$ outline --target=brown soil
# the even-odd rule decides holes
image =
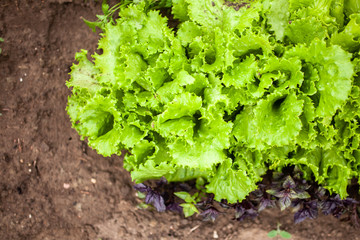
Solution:
[[[96,1],[76,0],[1,0],[0,5],[0,36],[5,40],[0,46],[3,50],[0,60],[0,137],[0,239],[95,239],[214,239],[266,239],[267,232],[275,228],[278,222],[282,224],[282,228],[292,234],[294,239],[360,239],[358,231],[347,224],[330,217],[321,216],[317,221],[306,221],[297,225],[293,225],[292,214],[288,212],[266,211],[259,218],[238,223],[232,220],[230,215],[221,215],[215,223],[201,221],[195,217],[187,219],[172,213],[159,213],[138,208],[139,201],[136,197],[129,174],[122,168],[122,157],[103,158],[87,147],[72,128],[65,110],[67,97],[70,93],[65,84],[76,52],[83,48],[94,52],[99,37],[82,22],[81,17],[92,20],[102,7]]]

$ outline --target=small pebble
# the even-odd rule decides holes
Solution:
[[[91,181],[94,185],[96,183],[96,179],[95,178],[91,178]]]
[[[81,203],[78,203],[75,205],[75,209],[80,212],[82,211],[82,204]]]
[[[21,81],[19,82],[23,82],[23,79],[22,78],[18,79]]]
[[[29,216],[30,220],[32,217],[32,215],[30,213]]]
[[[27,171],[32,172],[32,170],[30,169]]]
[[[213,238],[216,239],[220,238],[219,237],[216,230],[215,232],[214,230],[213,234]]]
[[[24,160],[22,159],[20,159],[20,163],[24,163]]]
[[[63,184],[64,189],[69,189],[70,188],[70,184],[66,183]]]

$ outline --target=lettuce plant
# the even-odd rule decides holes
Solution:
[[[87,23],[93,28],[100,27],[103,32],[98,46],[102,53],[94,53],[89,61],[86,49],[76,54],[77,63],[73,66],[67,86],[73,90],[66,107],[73,126],[92,148],[104,156],[120,155],[123,149],[129,150],[124,159],[124,165],[136,183],[164,177],[170,182],[181,182],[199,178],[205,179],[203,192],[213,195],[214,200],[220,202],[226,200],[227,204],[236,204],[237,218],[257,215],[252,211],[253,207],[244,201],[250,193],[259,188],[258,184],[268,170],[281,172],[284,167],[293,166],[302,171],[304,180],[312,180],[343,200],[349,195],[347,188],[351,179],[359,178],[360,166],[360,80],[358,76],[360,69],[360,9],[357,1],[331,0],[262,0],[254,1],[194,0],[175,0],[169,1],[133,0],[119,4],[119,17],[115,19],[109,13],[109,6],[103,5],[104,14],[97,23]],[[279,198],[283,208],[288,207],[293,199],[303,200],[309,197],[305,189],[298,189],[291,177],[283,183],[261,195],[263,208],[274,204],[266,194]],[[166,206],[157,193],[141,184],[139,190],[147,193],[147,203],[155,203],[162,212]],[[315,203],[305,202],[298,217],[314,216]],[[326,212],[333,213],[337,204],[328,202]],[[212,209],[208,218],[215,218]]]

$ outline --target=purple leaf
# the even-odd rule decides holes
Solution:
[[[282,185],[284,189],[291,189],[295,188],[296,185],[295,182],[291,177],[292,176],[287,176],[285,180]]]
[[[321,210],[324,215],[328,215],[333,213],[340,205],[338,202],[331,200],[327,200],[322,202],[321,201],[320,207],[321,205]]]
[[[159,187],[163,185],[167,185],[168,183],[167,179],[165,177],[161,177],[159,181],[156,182],[158,183],[156,183]]]
[[[212,207],[211,207],[207,209],[200,214],[200,215],[204,217],[203,220],[206,221],[210,221],[214,222],[216,218],[220,213],[216,208]]]
[[[256,190],[251,193],[255,196],[255,197],[259,199],[263,197],[264,194],[262,190],[260,189],[256,189]]]
[[[134,189],[138,191],[143,193],[147,193],[147,192],[151,191],[151,188],[142,183],[134,185]]]
[[[232,207],[228,204],[228,203],[223,200],[221,201],[223,202],[219,202],[219,205],[223,208],[228,209]]]
[[[325,215],[332,214],[334,217],[339,218],[346,212],[349,211],[351,212],[352,207],[359,203],[355,200],[351,198],[347,198],[343,200],[342,201],[338,194],[334,198],[326,199],[328,200],[322,202],[321,205],[322,211]]]
[[[163,212],[167,209],[166,208],[163,197],[157,192],[150,190],[147,194],[145,199],[145,203],[147,204],[151,204],[156,208],[158,212]]]
[[[294,220],[295,224],[299,223],[303,221],[308,218],[311,219],[315,219],[318,215],[317,203],[316,200],[312,200],[314,201],[307,202],[303,204],[303,208],[296,212],[294,216]]]
[[[262,198],[260,201],[258,209],[258,213],[259,212],[269,207],[275,207],[275,201],[273,200]]]
[[[317,191],[316,190],[315,195],[320,199],[324,199],[325,196],[326,198],[326,189],[325,189],[321,187],[319,187]]]
[[[179,212],[180,214],[183,213],[183,208],[177,203],[170,203],[170,204],[166,206],[166,210],[169,210],[175,212]]]
[[[347,206],[349,205],[358,204],[359,204],[359,202],[352,198],[347,198],[343,200],[342,199],[343,204]]]
[[[252,209],[248,209],[248,210],[241,211],[236,213],[236,220],[241,221],[245,220],[247,218],[254,218],[258,216],[258,212],[256,210]]]
[[[266,192],[271,195],[276,196],[278,193],[279,195],[279,193],[281,189],[275,188],[277,189],[268,189]]]
[[[337,218],[339,218],[342,214],[344,211],[344,207],[343,202],[340,198],[339,195],[336,195],[336,196],[323,201],[319,203],[322,212],[324,215],[328,215],[331,214]]]
[[[163,212],[167,209],[166,208],[164,201],[164,198],[157,192],[151,189],[152,188],[142,183],[134,185],[134,189],[143,193],[146,193],[145,202],[147,204],[151,204],[156,208],[158,212]]]
[[[201,209],[208,208],[210,204],[210,206],[211,206],[214,199],[213,200],[213,196],[207,196],[207,198],[203,201],[197,202],[195,205],[201,208]]]
[[[281,211],[285,210],[287,208],[291,205],[291,198],[287,195],[279,199],[278,203],[279,203]]]
[[[306,184],[306,180],[301,182],[297,181],[300,185],[296,188],[296,183],[292,177],[288,176],[287,176],[282,184],[282,188],[276,187],[276,186],[272,189],[267,190],[266,192],[278,198],[279,198],[278,201],[280,208],[282,211],[290,206],[293,200],[300,199],[307,199],[311,197],[309,193],[305,191],[305,190],[309,189],[309,185]]]
[[[280,198],[289,197],[290,199],[290,193],[289,189],[285,189],[285,190],[280,191],[274,194],[272,194],[276,197]]]
[[[301,190],[296,190],[298,191],[294,191],[296,192],[294,193],[292,198],[306,199],[311,197],[308,192]]]
[[[302,205],[304,202],[304,200],[300,199],[296,199],[291,202],[292,212],[294,212],[299,211],[302,206]]]
[[[254,209],[255,207],[248,201],[244,201],[241,203],[236,205],[235,208],[236,212],[235,213],[235,219],[239,221],[242,221],[247,218],[256,218],[254,217],[258,216],[258,212]]]

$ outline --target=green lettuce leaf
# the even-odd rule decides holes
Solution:
[[[343,106],[343,105],[347,99],[351,89],[352,77],[354,73],[354,67],[351,61],[351,55],[337,46],[326,47],[326,43],[316,39],[310,44],[309,48],[303,45],[299,45],[291,49],[285,53],[285,57],[295,57],[295,56],[308,63],[317,66],[317,70],[319,74],[319,81],[315,83],[318,91],[313,100],[316,107],[316,115],[325,119],[328,121],[335,113],[337,109]]]
[[[272,29],[275,33],[276,39],[279,40],[283,40],[286,28],[289,23],[288,23],[290,15],[290,12],[288,11],[289,5],[289,1],[287,0],[275,0],[270,2],[270,8],[267,14],[266,14],[268,21],[271,26],[271,31]]]
[[[258,102],[257,106],[248,108],[237,116],[234,122],[233,134],[238,141],[243,143],[252,148],[255,148],[261,150],[273,146],[281,146],[286,145],[294,141],[299,134],[302,127],[301,121],[299,118],[303,110],[303,101],[297,98],[295,94],[290,92],[275,92],[267,97],[266,99],[262,99]]]
[[[66,84],[69,88],[72,87],[75,94],[77,91],[86,90],[90,94],[94,94],[102,88],[97,79],[98,75],[100,72],[95,68],[93,63],[88,60],[87,55],[88,52],[85,50],[83,50],[75,55],[75,60],[79,62],[79,64],[72,67],[72,71],[70,80]]]
[[[290,22],[287,27],[285,31],[285,34],[289,39],[292,43],[299,44],[304,43],[308,45],[314,40],[312,39],[316,39],[324,40],[327,34],[327,28],[322,25],[321,21],[318,20],[314,17],[307,17],[305,18],[297,19]]]
[[[210,179],[210,183],[206,186],[208,192],[216,194],[215,195],[214,199],[218,201],[225,199],[230,203],[235,203],[238,201],[242,201],[248,194],[250,192],[256,189],[255,181],[250,178],[249,177],[245,169],[234,169],[234,165],[230,159],[226,159],[218,168],[213,178]]]
[[[360,46],[360,39],[359,41],[360,33],[360,14],[353,14],[350,16],[350,20],[343,31],[338,33],[334,33],[332,36],[331,40],[332,44],[340,45],[341,47],[347,51],[352,52],[359,50]]]

